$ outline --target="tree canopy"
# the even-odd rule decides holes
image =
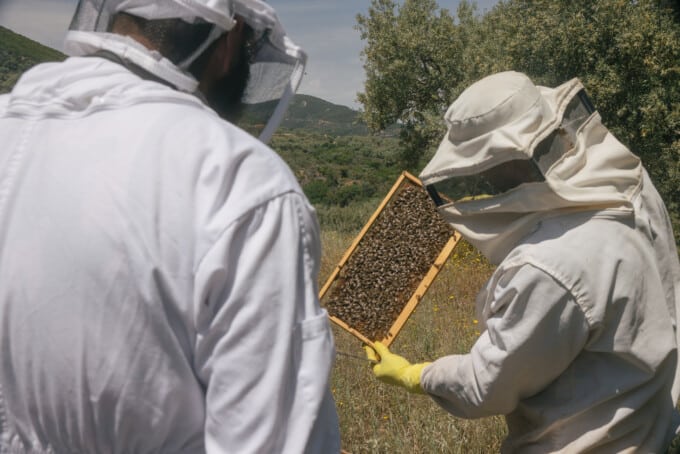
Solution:
[[[439,7],[435,0],[404,0],[402,5],[392,0],[372,0],[368,13],[357,17],[357,27],[365,44],[363,56],[366,79],[365,91],[358,98],[364,108],[364,116],[370,128],[380,130],[396,122],[400,123],[405,165],[413,169],[427,159],[444,134],[443,113],[461,92],[476,80],[500,71],[513,70],[525,73],[539,85],[556,86],[574,77],[581,79],[609,129],[643,160],[668,207],[674,222],[676,237],[680,239],[680,74],[680,7],[676,1],[659,0],[504,0],[484,14],[479,14],[474,3],[463,0],[455,14]]]

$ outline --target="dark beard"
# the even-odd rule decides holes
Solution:
[[[237,122],[241,116],[245,105],[242,101],[247,87],[250,76],[250,68],[249,59],[242,55],[235,67],[226,75],[219,79],[213,86],[205,96],[209,106],[215,110],[221,118],[233,123]]]

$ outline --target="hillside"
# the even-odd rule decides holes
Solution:
[[[337,136],[306,131],[289,131],[284,129],[275,134],[271,143],[272,148],[278,152],[293,170],[312,203],[346,206],[354,202],[384,195],[402,171],[398,157],[398,139],[391,137],[361,136]]]
[[[292,102],[282,123],[282,127],[289,129],[301,129],[319,131],[327,134],[344,135],[363,135],[368,134],[368,129],[357,111],[345,106],[337,105],[309,95],[298,94]]]
[[[22,73],[29,68],[39,63],[49,61],[61,61],[67,56],[55,50],[16,33],[6,28],[0,26],[0,93],[8,92]]]
[[[289,106],[280,127],[292,131],[299,130],[335,135],[366,135],[370,132],[361,118],[360,113],[345,106],[337,105],[313,96],[301,94],[297,94]],[[264,124],[275,107],[276,102],[267,102],[259,104],[250,105],[245,109],[242,123],[247,130],[249,125],[255,125],[255,129]]]

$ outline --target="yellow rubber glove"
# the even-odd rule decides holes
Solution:
[[[368,346],[364,347],[369,361],[377,363],[373,367],[373,371],[378,380],[391,385],[400,386],[413,393],[426,394],[420,385],[420,379],[421,373],[424,367],[430,364],[429,362],[414,364],[409,363],[406,359],[398,355],[391,353],[387,347],[379,342],[375,342],[372,347]]]

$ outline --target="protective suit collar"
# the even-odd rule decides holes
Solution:
[[[126,36],[110,33],[75,31],[69,31],[66,37],[66,50],[70,55],[81,56],[91,55],[101,51],[109,52],[134,64],[157,77],[170,83],[179,90],[193,94],[198,88],[198,81],[186,71],[182,71],[174,64],[158,52],[150,50],[133,39]]]
[[[78,118],[89,115],[95,111],[118,108],[146,102],[171,102],[194,106],[212,113],[210,109],[196,97],[190,94],[171,89],[165,85],[149,81],[140,82],[140,78],[119,64],[100,58],[84,58],[74,57],[60,63],[45,63],[24,73],[10,94],[7,108],[9,114],[28,117],[43,116]]]
[[[574,211],[606,212],[612,216],[629,216],[633,214],[632,198],[640,189],[642,170],[641,162],[602,125],[600,116],[595,111],[575,133],[575,141],[570,149],[539,167],[546,181],[525,183],[499,195],[482,199],[445,204],[439,208],[440,214],[487,257],[493,263],[500,263],[522,238],[535,229],[542,219]],[[426,186],[457,176],[471,175],[513,159],[531,159],[538,145],[559,126],[569,101],[583,88],[578,80],[574,79],[554,89],[535,86],[523,73],[507,72],[485,78],[466,89],[447,111],[448,132],[435,155],[419,176]]]

